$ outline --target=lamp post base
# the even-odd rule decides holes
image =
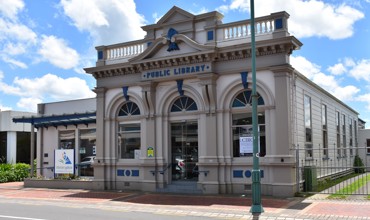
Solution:
[[[252,170],[252,205],[250,211],[253,215],[264,212],[264,210],[261,203],[261,194],[260,175],[260,170]]]

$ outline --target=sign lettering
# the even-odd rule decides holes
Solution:
[[[152,71],[150,71],[143,73],[142,78],[143,79],[150,79],[163,78],[176,76],[189,75],[199,73],[211,72],[211,68],[209,64],[199,64],[201,65],[196,65],[181,67],[177,67]]]

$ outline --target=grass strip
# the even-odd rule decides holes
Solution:
[[[347,198],[347,196],[352,194],[358,190],[359,188],[363,187],[366,183],[370,181],[370,174],[367,174],[367,175],[359,179],[347,186],[337,191],[333,194],[332,194],[327,198],[332,199],[343,199]],[[368,197],[369,199],[369,196]]]

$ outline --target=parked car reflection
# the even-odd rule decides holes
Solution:
[[[196,177],[198,177],[198,167],[194,161],[190,158],[188,160],[184,159],[181,159],[177,158],[175,163],[172,165],[173,169],[173,179],[176,180],[181,180],[192,179]]]
[[[80,171],[80,176],[93,176],[93,169],[92,164],[94,163],[95,157],[96,156],[90,156],[83,158],[79,164],[78,163]]]

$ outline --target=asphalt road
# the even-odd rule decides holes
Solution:
[[[126,211],[116,207],[102,206],[98,204],[90,204],[86,205],[75,203],[62,203],[59,201],[33,201],[17,199],[18,200],[6,199],[0,198],[0,220],[7,219],[12,220],[16,219],[23,220],[97,220],[113,220],[117,219],[132,220],[174,220],[172,219],[184,220],[213,219],[211,218],[205,217],[173,215],[166,215],[166,213],[159,213],[131,211]]]

